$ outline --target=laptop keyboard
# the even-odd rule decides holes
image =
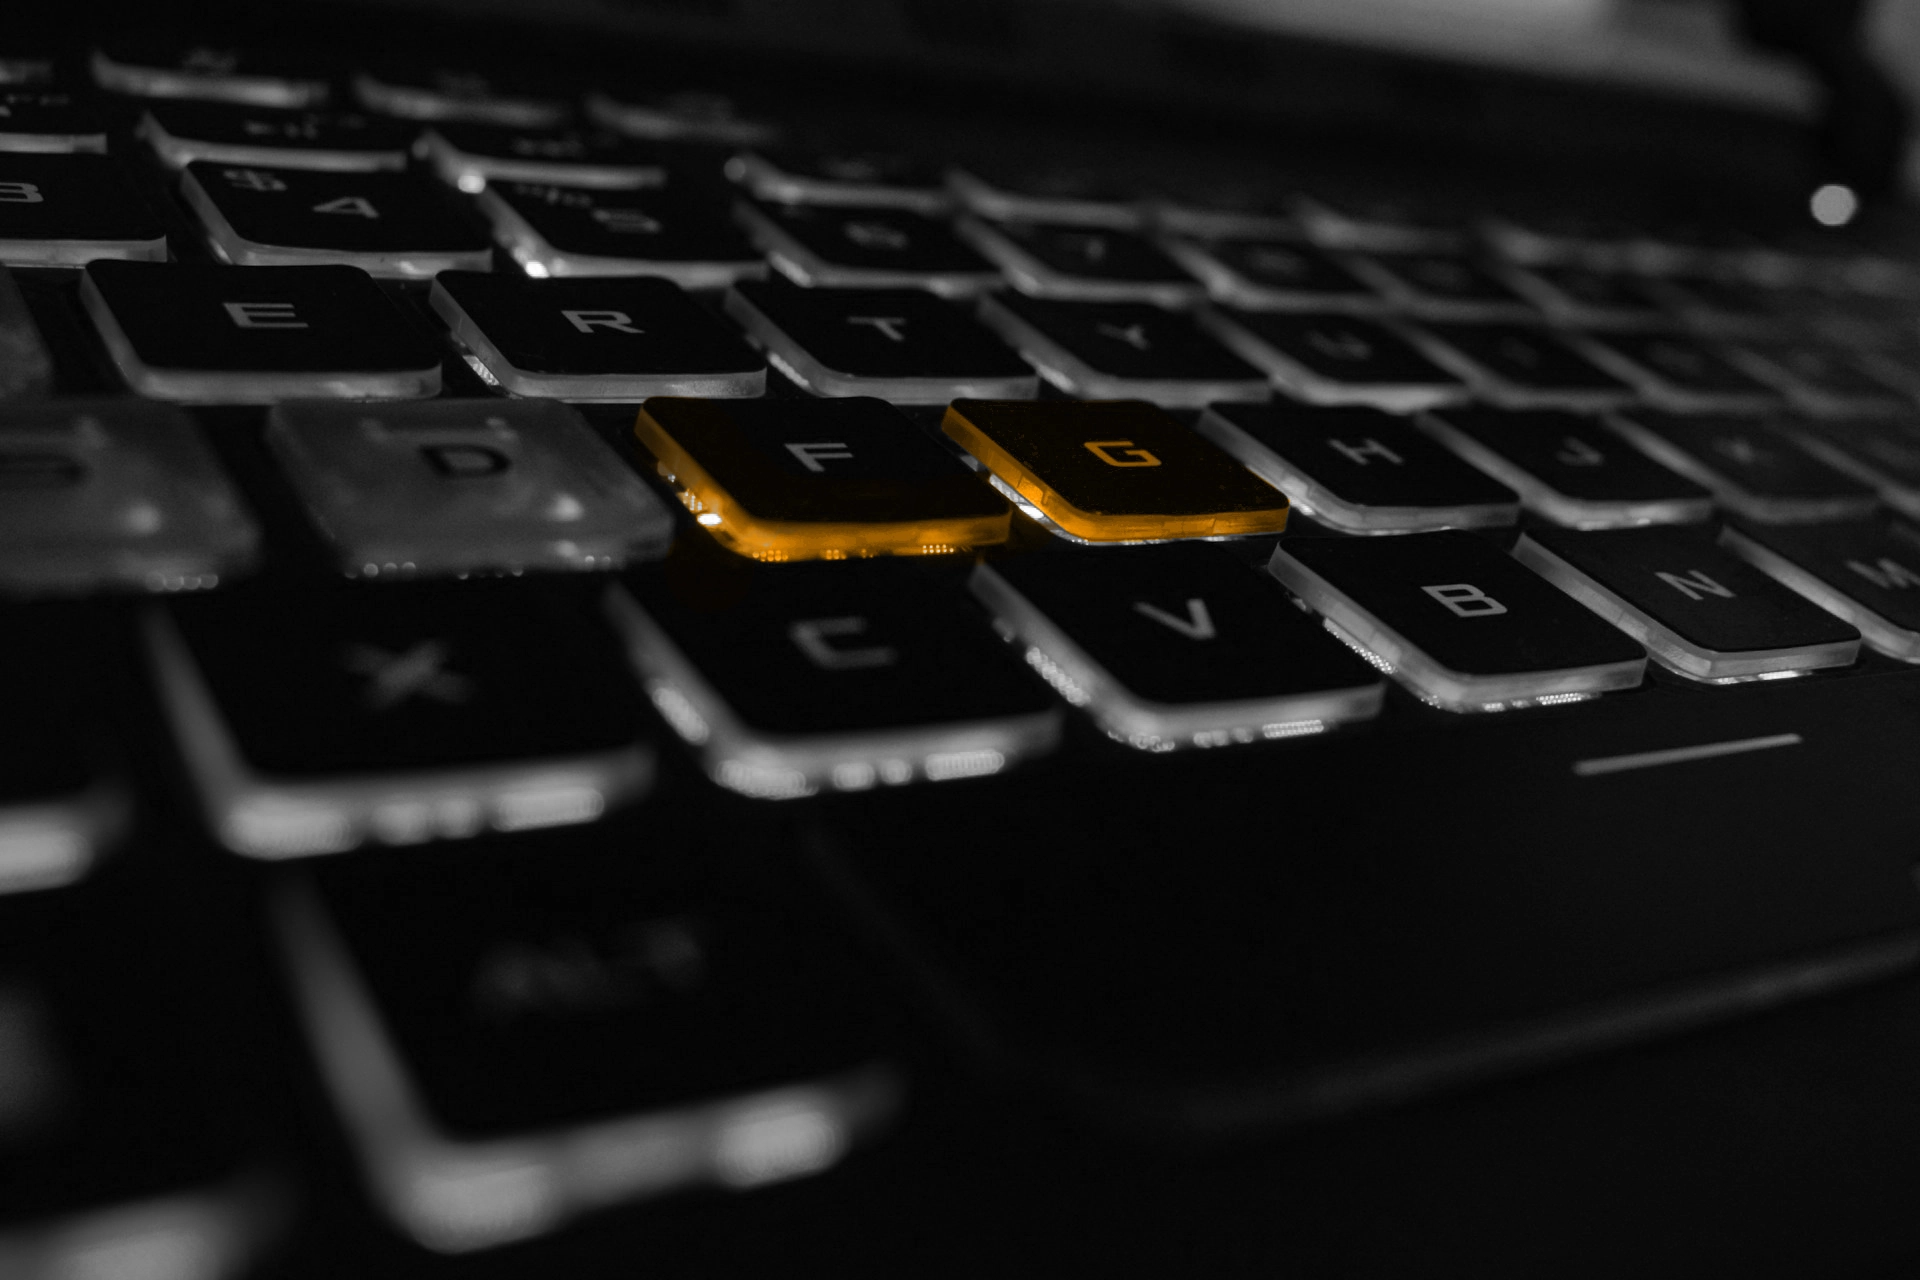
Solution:
[[[492,1249],[791,1180],[873,1177],[933,1110],[976,1088],[1102,1128],[1229,1144],[1911,964],[1920,934],[1904,857],[1872,852],[1838,870],[1795,837],[1764,848],[1767,813],[1660,828],[1634,779],[1701,761],[1752,761],[1696,793],[1775,804],[1809,742],[1858,737],[1864,787],[1920,747],[1907,720],[1920,653],[1920,266],[1898,252],[1808,231],[1725,238],[1484,208],[1468,218],[1273,179],[1172,194],[1098,168],[844,145],[700,86],[645,92],[466,67],[130,42],[0,63],[0,353],[0,681],[0,1273],[73,1274],[102,1249],[177,1260],[181,1278]],[[1537,867],[1603,827],[1623,852]],[[1461,817],[1523,793],[1545,798],[1485,822]],[[1430,863],[1407,835],[1432,796]]]

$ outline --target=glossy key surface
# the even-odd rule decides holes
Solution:
[[[1753,376],[1713,345],[1688,336],[1656,333],[1608,333],[1586,335],[1582,347],[1609,370],[1636,384],[1652,402],[1680,411],[1743,410],[1763,409],[1778,404],[1779,395],[1775,388]]]
[[[669,178],[661,154],[605,130],[585,129],[536,130],[474,123],[440,122],[424,130],[417,148],[442,179],[464,191],[476,191],[488,183],[498,181],[552,182],[577,187],[620,189],[664,186]]]
[[[727,217],[724,199],[694,190],[609,190],[504,180],[487,186],[480,196],[481,207],[493,224],[496,237],[530,276],[661,275],[686,288],[718,288],[742,278],[759,278],[767,273],[766,262]]]
[[[148,104],[136,131],[163,162],[176,170],[196,161],[215,162],[229,166],[360,171],[403,169],[417,129],[385,118],[347,110],[296,110],[202,102],[157,100]]]
[[[516,75],[510,66],[482,68],[413,57],[383,56],[353,76],[352,88],[361,104],[376,112],[409,120],[469,122],[519,128],[548,129],[563,123],[570,111],[561,86],[540,78]]]
[[[1721,543],[1787,586],[1859,629],[1867,644],[1882,653],[1907,661],[1920,661],[1920,539],[1909,524],[1863,521],[1819,526],[1784,526],[1743,523],[1722,529]]]
[[[164,260],[168,254],[165,229],[121,171],[117,160],[94,154],[38,154],[0,150],[0,264],[12,266],[77,266],[97,259]]]
[[[1546,330],[1516,324],[1425,323],[1420,330],[1429,337],[1424,350],[1468,380],[1481,395],[1495,403],[1514,408],[1553,407],[1593,408],[1620,404],[1632,398],[1634,388]]]
[[[1266,377],[1256,368],[1224,347],[1188,316],[1145,303],[1061,301],[1006,293],[982,299],[980,318],[1024,354],[1049,382],[1078,397],[1103,399],[1141,397],[1174,407],[1198,407],[1217,399],[1260,399],[1269,394]]]
[[[1212,297],[1225,304],[1244,308],[1295,311],[1373,311],[1386,304],[1381,294],[1331,254],[1301,240],[1223,240],[1219,241],[1173,241],[1168,247],[1173,256],[1202,281]]]
[[[728,161],[727,174],[762,199],[776,202],[904,208],[933,215],[943,211],[951,201],[938,169],[910,156],[890,153],[762,147],[738,155]]]
[[[993,264],[958,238],[946,223],[926,215],[898,209],[852,209],[742,202],[735,208],[738,219],[779,270],[801,285],[833,287],[920,287],[948,296],[971,296],[999,282]]]
[[[963,236],[1004,271],[1017,289],[1034,296],[1092,301],[1143,301],[1173,308],[1198,300],[1203,287],[1170,256],[1145,236],[1116,229],[1054,224],[967,219],[960,224]]]
[[[1378,254],[1357,255],[1351,260],[1355,271],[1381,291],[1393,304],[1416,314],[1441,319],[1480,319],[1525,318],[1533,313],[1527,299],[1498,274],[1468,256],[1447,254]]]
[[[1400,332],[1372,320],[1343,315],[1268,313],[1224,308],[1203,314],[1207,327],[1234,351],[1257,366],[1295,398],[1325,405],[1366,404],[1402,411],[1463,399],[1467,390],[1463,380],[1428,358]]]
[[[1634,408],[1609,418],[1612,427],[1657,461],[1709,488],[1722,505],[1744,516],[1771,523],[1857,518],[1868,513],[1876,503],[1873,488],[1809,452],[1785,423],[1753,418],[1717,415],[1688,416]]]
[[[216,101],[279,108],[306,108],[323,104],[331,94],[327,69],[321,60],[296,50],[249,49],[222,43],[198,44],[186,40],[117,33],[92,50],[90,65],[95,82],[104,90],[138,97]]]
[[[49,152],[105,152],[107,143],[105,117],[92,95],[72,86],[0,84],[0,151]]]

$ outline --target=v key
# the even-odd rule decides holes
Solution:
[[[1148,602],[1140,601],[1133,603],[1133,610],[1195,641],[1215,639],[1217,633],[1205,600],[1194,596],[1186,601],[1186,618],[1178,617]]]

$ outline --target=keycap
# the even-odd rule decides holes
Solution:
[[[1309,735],[1378,714],[1384,687],[1379,675],[1247,567],[1213,547],[1185,542],[1152,547],[1016,555],[984,562],[974,570],[971,587],[1028,650],[1028,660],[1071,702],[1084,708],[1109,736],[1139,750],[1157,751],[1258,742]]]
[[[478,272],[440,272],[429,294],[429,303],[481,364],[485,375],[514,395],[577,400],[637,401],[651,395],[756,396],[765,392],[766,364],[736,333],[703,309],[670,280],[641,277],[532,279]]]
[[[164,228],[111,158],[89,154],[48,155],[0,151],[0,264],[11,266],[74,266],[98,259],[164,260],[168,254]]]
[[[605,570],[663,553],[674,524],[665,506],[571,408],[546,401],[441,400],[426,403],[364,404],[309,402],[276,405],[269,415],[265,438],[314,521],[332,545],[343,573],[367,578],[520,573],[527,570]]]
[[[531,276],[659,275],[687,289],[722,288],[740,279],[764,277],[767,263],[728,219],[724,205],[711,196],[674,189],[607,191],[533,183],[503,182],[489,184],[479,197],[480,206],[493,223],[496,237]]]
[[[1686,416],[1632,409],[1609,417],[1609,425],[1658,462],[1710,489],[1721,505],[1748,518],[1771,523],[1851,519],[1867,515],[1877,500],[1872,488],[1831,467],[1804,449],[1788,431],[1768,420],[1729,416]]]
[[[1219,448],[1158,407],[1141,401],[1042,402],[959,400],[949,407],[941,428],[993,474],[997,486],[1035,515],[1069,536],[1091,542],[1121,542],[1279,532],[1287,523],[1288,499]]]
[[[1377,193],[1335,193],[1322,189],[1295,197],[1295,207],[1303,225],[1317,242],[1332,247],[1393,253],[1446,252],[1460,249],[1466,240],[1461,220],[1436,206],[1428,206],[1401,196],[1384,196]]]
[[[146,98],[193,99],[280,108],[306,108],[324,104],[330,91],[326,73],[314,60],[282,50],[273,52],[122,37],[107,40],[92,51],[90,65],[95,80],[103,90]]]
[[[1874,489],[1885,503],[1909,517],[1920,518],[1920,425],[1909,419],[1895,418],[1886,420],[1796,421],[1787,427],[1802,447],[1831,467]]]
[[[1268,240],[1200,242],[1172,239],[1165,244],[1168,252],[1204,284],[1209,294],[1220,302],[1238,307],[1260,310],[1373,312],[1382,309],[1385,301],[1378,292],[1331,255],[1305,242]]]
[[[461,1253],[541,1236],[588,1212],[703,1186],[738,1192],[824,1172],[885,1128],[900,1106],[902,1082],[885,1058],[883,1009],[858,952],[797,907],[795,887],[741,852],[698,847],[698,831],[681,822],[675,843],[650,847],[645,857],[610,839],[495,850],[424,851],[399,860],[341,860],[277,891],[272,910],[310,1047],[375,1205],[406,1234],[437,1253]]]
[[[155,101],[148,104],[136,130],[163,163],[178,170],[199,160],[240,167],[315,169],[341,171],[399,170],[405,168],[417,129],[385,118],[351,111],[289,110],[187,101]]]
[[[1142,213],[1137,197],[1089,170],[1058,160],[1027,166],[975,163],[949,169],[946,182],[962,204],[981,217],[1002,221],[1050,222],[1128,230],[1141,224]]]
[[[1898,389],[1848,357],[1844,351],[1807,342],[1769,343],[1749,340],[1728,351],[1728,356],[1744,371],[1782,392],[1798,407],[1812,413],[1832,416],[1894,412],[1910,404]]]
[[[1575,326],[1659,327],[1667,323],[1666,316],[1639,278],[1629,273],[1574,264],[1544,265],[1508,268],[1503,277],[1555,322]]]
[[[400,845],[590,822],[649,791],[655,755],[642,727],[638,701],[609,636],[577,614],[572,597],[551,596],[531,582],[464,582],[220,593],[188,598],[146,617],[146,637],[162,700],[209,828],[229,850],[273,861],[340,852],[368,843]]]
[[[1647,648],[1665,667],[1694,679],[1713,682],[1749,680],[1848,665],[1856,661],[1861,632],[1721,548],[1706,529],[1669,526],[1580,532],[1536,527],[1523,533],[1514,555]]]
[[[419,137],[418,150],[444,181],[472,194],[492,182],[507,180],[606,189],[623,189],[665,186],[669,177],[661,155],[607,131],[570,129],[538,131],[483,124],[443,122],[430,127]]]
[[[1603,369],[1560,338],[1544,330],[1516,324],[1443,324],[1430,322],[1421,325],[1423,351],[1469,382],[1479,396],[1508,408],[1605,408],[1633,399],[1633,387]]]
[[[361,269],[344,266],[230,268],[178,264],[93,262],[82,277],[81,300],[120,373],[135,391],[155,398],[210,403],[263,403],[285,398],[408,398],[434,395],[440,388],[440,355]]]
[[[662,89],[658,80],[650,77],[643,87],[595,90],[586,95],[585,106],[590,117],[597,123],[636,138],[671,141],[685,140],[733,146],[761,146],[773,140],[780,130],[771,122],[751,115],[745,105],[725,94],[703,89],[676,88]]]
[[[1031,398],[1038,393],[1038,377],[1029,366],[970,315],[949,302],[917,289],[803,289],[780,280],[737,284],[726,298],[727,311],[791,379],[820,395],[871,395],[902,403],[945,404],[956,398]]]
[[[1519,517],[1517,492],[1464,462],[1401,419],[1375,408],[1310,406],[1278,401],[1268,404],[1214,404],[1202,415],[1197,429],[1270,484],[1286,493],[1295,509],[1332,528],[1357,534],[1509,525]]]
[[[1600,528],[1699,521],[1711,516],[1713,497],[1706,488],[1657,463],[1587,416],[1561,410],[1508,410],[1485,407],[1459,407],[1430,410],[1417,421],[1461,457],[1519,493],[1523,507],[1555,523],[1576,528]]]
[[[1146,222],[1162,231],[1203,241],[1245,241],[1300,240],[1303,234],[1292,200],[1262,186],[1210,182],[1184,182],[1147,202]]]
[[[1451,711],[1498,711],[1531,704],[1550,704],[1640,685],[1647,657],[1640,646],[1580,606],[1490,542],[1465,531],[1445,530],[1390,538],[1289,538],[1277,545],[1268,566],[1273,575],[1326,619],[1328,627],[1430,704]]]
[[[992,264],[956,237],[944,222],[914,212],[890,209],[836,209],[802,205],[764,205],[742,202],[735,209],[742,226],[781,272],[800,285],[828,287],[919,287],[947,296],[969,296],[999,283]]]
[[[561,126],[569,113],[563,90],[495,71],[410,60],[389,59],[353,75],[352,88],[359,102],[370,110],[410,120],[468,122],[529,129],[543,129]]]
[[[938,554],[998,543],[1008,536],[1011,515],[1007,503],[967,467],[886,402],[864,396],[824,400],[724,401],[658,397],[647,400],[636,420],[635,431],[706,531],[738,554],[766,560]]]
[[[1435,363],[1398,332],[1379,323],[1357,317],[1325,314],[1295,315],[1220,308],[1201,312],[1202,323],[1216,336],[1296,398],[1323,405],[1366,404],[1403,412],[1464,399],[1468,388],[1459,377]]]
[[[947,208],[951,200],[938,171],[906,156],[866,152],[822,152],[787,149],[759,148],[730,158],[725,173],[762,200],[780,203],[816,203],[840,207],[859,206],[897,208],[936,216]]]
[[[52,391],[54,380],[54,358],[16,281],[4,267],[0,267],[0,401],[14,397],[44,395]]]
[[[1203,287],[1172,258],[1144,236],[1108,228],[1022,222],[997,223],[969,217],[958,224],[963,238],[999,266],[1016,288],[1032,296],[1090,301],[1136,301],[1176,308],[1192,304],[1203,295]]]
[[[1588,333],[1580,340],[1581,349],[1600,365],[1635,386],[1654,404],[1680,412],[1749,411],[1778,406],[1780,396],[1773,388],[1749,374],[1710,345],[1685,336],[1665,334]]]
[[[1075,396],[1099,399],[1141,397],[1174,407],[1198,407],[1217,399],[1259,400],[1271,395],[1267,380],[1259,370],[1214,341],[1191,317],[1143,303],[1093,303],[1031,298],[1012,293],[987,296],[980,302],[980,318],[1023,355],[1049,382]]]
[[[1385,296],[1392,305],[1417,315],[1441,319],[1528,319],[1534,312],[1526,299],[1499,276],[1464,255],[1431,253],[1384,254],[1357,254],[1349,260],[1354,271]]]
[[[484,230],[472,224],[443,191],[419,175],[387,172],[339,172],[228,166],[204,161],[188,165],[181,179],[181,194],[200,218],[218,255],[240,266],[286,266],[330,263],[351,265],[385,278],[427,278],[444,269],[485,270],[491,263],[492,245]]]
[[[0,86],[0,151],[49,152],[106,152],[106,131],[104,117],[91,96],[72,88],[47,85]]]
[[[1814,526],[1727,525],[1720,533],[1721,544],[1794,591],[1858,629],[1867,645],[1879,652],[1907,662],[1920,661],[1920,575],[1920,538],[1906,525],[1878,520]]]
[[[1785,295],[1779,290],[1746,282],[1690,272],[1682,279],[1667,274],[1648,284],[1663,305],[1694,327],[1708,333],[1761,336],[1780,333],[1790,327],[1791,310]]]

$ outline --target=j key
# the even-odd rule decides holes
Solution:
[[[419,150],[443,179],[465,192],[477,192],[491,182],[507,180],[609,189],[663,186],[668,174],[660,156],[622,137],[595,130],[534,131],[481,124],[442,123],[428,129],[420,138]]]
[[[842,207],[855,206],[897,208],[933,215],[943,212],[951,201],[938,172],[907,157],[867,153],[820,153],[775,149],[756,149],[729,159],[725,172],[760,199],[780,203],[816,203]]]
[[[532,279],[478,272],[444,272],[435,278],[428,302],[484,367],[489,376],[511,394],[574,400],[637,401],[651,395],[739,397],[762,395],[766,384],[766,363],[730,329],[668,280],[639,277]]]
[[[1175,240],[1167,245],[1168,252],[1203,282],[1210,295],[1222,303],[1253,309],[1300,311],[1377,311],[1385,304],[1381,295],[1331,255],[1302,241],[1224,241],[1205,243]]]
[[[1047,380],[1072,395],[1095,399],[1141,397],[1174,407],[1199,407],[1218,399],[1259,400],[1271,394],[1266,378],[1255,368],[1214,341],[1192,318],[1143,303],[1083,303],[1001,294],[982,299],[980,318],[1025,355]]]
[[[570,111],[564,95],[493,73],[458,67],[436,67],[416,62],[395,62],[355,74],[352,87],[361,104],[373,111],[410,120],[435,121],[459,121],[527,129],[554,128],[564,123]]]
[[[160,261],[167,257],[166,230],[109,157],[87,154],[49,155],[0,151],[0,264],[12,266],[72,266],[107,258]]]
[[[1143,751],[1247,743],[1304,735],[1377,714],[1385,687],[1379,675],[1244,565],[1215,548],[1197,543],[1127,550],[1027,554],[981,564],[973,574],[972,589],[1045,664],[1029,657],[1071,701],[1083,706],[1111,737]]]
[[[348,111],[281,110],[213,103],[158,101],[149,104],[136,131],[164,163],[178,170],[199,160],[237,166],[345,171],[399,170],[405,167],[416,129],[378,116]]]
[[[90,96],[72,89],[52,86],[0,86],[0,151],[53,152],[105,152],[106,134],[104,118]]]
[[[1729,354],[1741,368],[1784,393],[1800,407],[1814,413],[1832,415],[1894,411],[1908,402],[1901,392],[1837,350],[1806,343],[1779,344],[1748,341]]]
[[[336,588],[333,593],[236,592],[195,597],[148,616],[148,641],[161,695],[210,828],[229,849],[254,858],[285,859],[345,851],[367,842],[397,845],[588,822],[649,790],[654,752],[641,735],[641,710],[608,634],[583,623],[572,597],[548,597],[536,583],[472,583]]]
[[[439,186],[418,175],[405,173],[341,173],[291,169],[245,168],[200,161],[188,166],[182,178],[181,192],[202,221],[217,252],[229,262],[244,266],[284,266],[334,263],[355,266],[381,277],[425,279],[445,269],[486,269],[491,263],[492,244],[483,230],[469,223]]]
[[[1424,332],[1440,340],[1423,343],[1427,352],[1468,380],[1483,397],[1510,408],[1558,407],[1591,408],[1617,405],[1633,398],[1632,388],[1559,338],[1543,330],[1516,324],[1428,324],[1423,326]]]
[[[1198,430],[1244,463],[1255,474],[1286,493],[1297,510],[1330,527],[1360,534],[1509,525],[1519,517],[1519,499],[1514,490],[1467,464],[1399,418],[1372,407],[1326,408],[1278,402],[1263,405],[1219,404],[1208,407]]]
[[[1667,322],[1666,316],[1637,277],[1627,273],[1574,265],[1543,265],[1510,269],[1507,275],[1516,289],[1542,309],[1552,321],[1572,325],[1658,327]]]
[[[334,863],[277,894],[275,917],[310,1044],[375,1202],[408,1236],[441,1253],[459,1253],[541,1235],[588,1211],[706,1185],[739,1191],[825,1171],[885,1124],[898,1105],[899,1081],[883,1061],[878,1002],[857,954],[798,910],[794,887],[731,850],[699,848],[690,833],[642,858],[610,840],[487,852],[453,851]],[[456,884],[457,920],[446,911],[448,885]]]
[[[209,588],[252,564],[258,533],[188,417],[175,408],[128,399],[23,403],[0,409],[0,585],[15,593],[74,592],[116,587],[163,591]]]
[[[1544,410],[1524,411],[1464,407],[1431,411],[1418,424],[1446,443],[1454,452],[1519,493],[1523,506],[1554,523],[1577,528],[1600,528],[1699,521],[1710,517],[1713,499],[1709,490],[1658,464],[1587,417],[1567,411]]]
[[[1462,379],[1436,364],[1400,334],[1375,321],[1336,315],[1295,315],[1224,309],[1202,312],[1202,321],[1233,350],[1266,372],[1272,380],[1298,399],[1322,405],[1366,404],[1400,412],[1463,400],[1468,390]]]
[[[344,573],[362,577],[460,576],[533,570],[604,570],[663,553],[674,524],[663,503],[571,409],[546,401],[441,400],[387,405],[311,402],[278,405],[269,416],[266,437],[312,517],[331,543]]]
[[[1038,393],[1038,380],[1032,369],[976,320],[951,303],[917,289],[809,290],[774,281],[737,284],[726,300],[727,311],[767,351],[774,362],[799,384],[824,396],[875,395],[895,402],[945,404],[956,398],[1030,398]]]
[[[1399,308],[1436,319],[1525,319],[1534,312],[1526,300],[1500,277],[1464,256],[1433,254],[1378,254],[1354,256],[1353,268]]]
[[[626,90],[594,91],[587,96],[585,106],[593,121],[634,138],[659,141],[691,141],[733,146],[759,146],[773,140],[779,131],[774,124],[748,115],[742,104],[723,94],[699,90],[660,91],[649,85],[649,91],[635,92]]]
[[[1635,409],[1609,419],[1614,428],[1657,461],[1711,489],[1720,505],[1751,519],[1773,523],[1850,519],[1866,516],[1876,504],[1874,489],[1814,457],[1783,428],[1761,421],[1736,417],[1688,417]]]
[[[1646,656],[1640,647],[1484,539],[1462,531],[1439,531],[1392,538],[1295,538],[1283,540],[1273,552],[1269,571],[1327,619],[1338,635],[1374,657],[1424,701],[1452,711],[1498,710],[1538,700],[1557,701],[1636,686],[1643,680]]]
[[[895,561],[854,564],[748,565],[739,589],[718,593],[712,573],[677,574],[671,559],[627,576],[627,590],[610,589],[606,602],[650,697],[668,723],[701,753],[710,777],[729,790],[764,799],[798,798],[827,789],[847,791],[986,776],[1051,750],[1059,739],[1060,713],[1043,684],[996,638],[956,572],[928,573],[928,566]]]
[[[1016,288],[1033,296],[1094,301],[1138,301],[1179,308],[1199,300],[1203,286],[1151,241],[1136,234],[1112,229],[1029,223],[993,223],[970,218],[960,224],[964,238],[999,265]]]
[[[659,275],[689,289],[722,288],[742,278],[760,278],[767,273],[766,263],[728,218],[724,205],[711,196],[676,189],[608,191],[534,183],[504,182],[489,184],[479,198],[499,240],[530,276]]]
[[[1773,388],[1748,373],[1712,347],[1688,337],[1663,334],[1585,334],[1581,348],[1599,364],[1638,387],[1654,404],[1682,412],[1765,409],[1779,404],[1779,395]]]
[[[1886,504],[1911,517],[1920,519],[1920,425],[1906,418],[1888,421],[1862,420],[1795,424],[1791,429],[1800,445],[1830,466],[1875,489]]]
[[[1092,542],[1127,542],[1279,532],[1287,523],[1288,499],[1211,443],[1156,406],[1141,401],[1041,402],[960,400],[947,410],[942,429],[992,472],[998,486],[1072,538]]]
[[[91,67],[97,84],[108,91],[147,98],[196,99],[277,108],[307,108],[323,104],[331,92],[326,73],[311,60],[295,54],[117,38],[104,43],[92,52]]]
[[[782,272],[801,285],[835,287],[920,287],[948,296],[968,296],[999,283],[993,265],[956,237],[944,222],[911,211],[887,209],[837,209],[800,205],[760,205],[742,202],[735,209],[742,225]]]
[[[1869,647],[1908,663],[1920,661],[1920,543],[1910,528],[1878,521],[1816,526],[1729,525],[1721,531],[1721,543],[1785,585],[1858,629]]]
[[[1702,681],[1731,681],[1848,665],[1857,658],[1861,632],[1715,544],[1712,534],[1701,528],[1654,527],[1585,532],[1540,528],[1524,533],[1514,555],[1646,647],[1668,668]]]
[[[1064,164],[1054,163],[1017,171],[986,164],[948,170],[949,187],[965,206],[982,217],[1005,222],[1028,221],[1106,227],[1121,230],[1137,227],[1142,221],[1142,209],[1131,193],[1121,191],[1099,175]]]
[[[285,398],[405,398],[435,395],[441,383],[440,353],[413,326],[364,271],[346,266],[231,268],[152,263],[91,262],[80,286],[82,302],[121,374],[135,391],[155,398],[216,403],[263,403]]]
[[[1012,519],[1007,503],[966,466],[884,401],[868,398],[785,401],[719,401],[656,397],[648,401],[636,420],[636,434],[679,488],[701,524],[724,545],[745,556],[773,561],[895,554],[937,554],[1003,542]]]

